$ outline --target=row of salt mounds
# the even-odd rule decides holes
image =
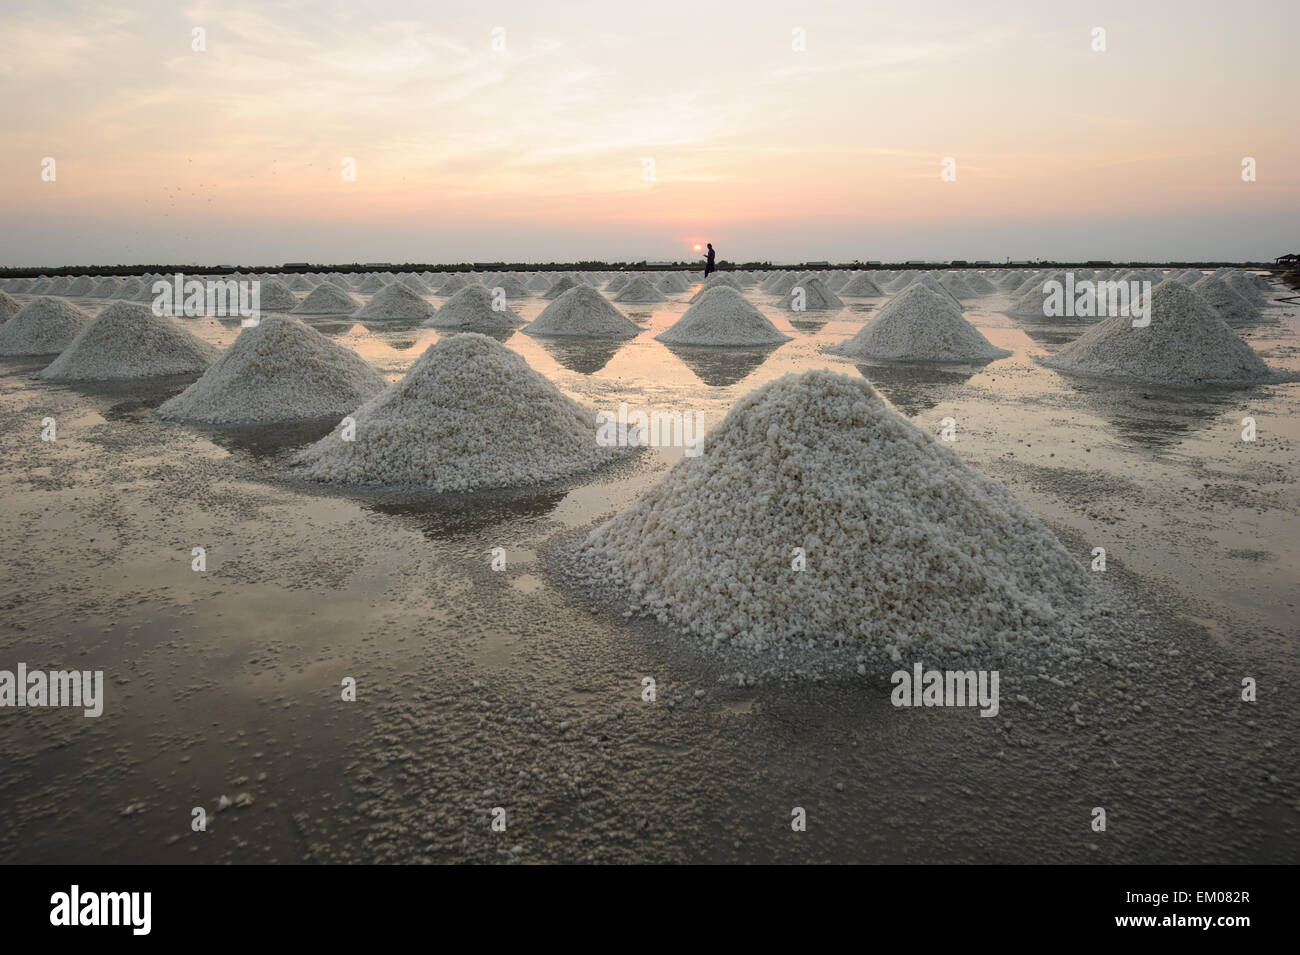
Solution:
[[[822,370],[784,376],[743,397],[705,439],[703,455],[684,459],[634,504],[589,534],[580,550],[592,577],[629,590],[638,607],[712,643],[760,649],[788,640],[858,641],[900,658],[900,651],[927,652],[1048,643],[1067,608],[1084,590],[1081,571],[1059,542],[1002,484],[985,477],[891,409],[865,380]],[[806,547],[809,566],[801,572],[790,571],[790,547]]]
[[[112,298],[116,300],[133,300],[143,287],[143,283],[141,279],[136,277],[129,277],[123,281],[121,286]]]
[[[125,380],[202,372],[220,355],[220,350],[166,318],[154,314],[150,309],[132,303],[115,302],[102,309],[52,363],[41,372],[41,377],[51,381],[108,380]]]
[[[693,304],[701,299],[704,294],[712,289],[722,286],[729,287],[738,292],[742,292],[739,282],[731,275],[715,272],[702,282],[700,289],[687,301]]]
[[[565,275],[559,278],[542,297],[545,299],[553,300],[573,288],[577,287],[580,283],[571,276]]]
[[[338,429],[298,455],[309,479],[356,485],[415,485],[439,491],[463,491],[541,484],[589,471],[619,456],[620,448],[598,446],[596,413],[561,393],[553,383],[527,365],[523,358],[486,336],[471,333],[446,337],[425,351],[402,379],[353,412],[355,440],[343,441]]]
[[[1266,280],[1262,286],[1252,280],[1260,277],[1234,270],[1222,277],[1226,284],[1253,305],[1260,306],[1268,304],[1269,300],[1268,292],[1270,288]]]
[[[1237,291],[1222,277],[1216,274],[1204,276],[1189,286],[1210,304],[1226,322],[1239,323],[1258,321],[1261,317],[1255,306]]]
[[[960,362],[984,362],[1007,356],[1010,352],[993,345],[946,300],[924,285],[917,284],[909,287],[883,307],[872,321],[846,342],[832,349],[833,353],[855,358],[870,358],[905,361]]]
[[[1049,282],[1056,282],[1064,289],[1067,282],[1066,274],[1063,270],[1046,275],[1033,278],[1014,294],[1006,312],[1010,315],[1048,317],[1045,313],[1047,298],[1043,287]],[[1072,320],[1064,316],[1059,316],[1065,321]]]
[[[1209,385],[1245,385],[1278,379],[1278,375],[1269,369],[1249,345],[1236,335],[1205,300],[1183,284],[1170,280],[1160,283],[1151,293],[1149,326],[1134,328],[1130,316],[1114,315],[1093,326],[1056,354],[1041,360],[1047,367],[1092,377],[1113,378],[1152,384],[1182,387]]]
[[[60,298],[50,297],[38,297],[24,306],[0,327],[0,355],[11,356],[57,355],[66,349],[91,320],[89,315],[81,309]]]
[[[830,291],[819,277],[814,275],[803,278],[790,288],[783,303],[785,308],[792,311],[835,310],[843,307],[844,303],[836,294]]]
[[[531,336],[546,337],[621,338],[636,336],[640,330],[638,326],[622,314],[595,289],[585,285],[579,285],[566,292],[550,303],[523,332]]]
[[[850,279],[838,289],[838,295],[845,297],[856,297],[869,298],[884,297],[886,293],[873,281],[868,272],[862,272]]]
[[[102,299],[110,299],[115,298],[123,283],[121,278],[110,276],[104,278],[97,283],[91,293],[91,297]]]
[[[737,347],[775,345],[791,339],[784,334],[737,290],[728,286],[716,286],[704,292],[671,327],[656,337],[658,341],[671,345],[694,346],[718,346]]]
[[[298,320],[287,316],[270,316],[245,329],[223,355],[192,385],[160,406],[157,414],[166,419],[222,425],[295,422],[344,415],[381,392],[387,386],[384,377],[368,365],[361,357]]]
[[[296,314],[350,314],[358,308],[359,303],[355,297],[348,292],[327,281],[317,286],[291,311]]]
[[[667,297],[652,284],[649,279],[643,276],[636,276],[626,283],[614,297],[614,301],[618,302],[641,303],[654,303],[666,301]]]
[[[424,320],[432,317],[436,312],[435,308],[408,285],[399,280],[383,287],[371,298],[369,302],[355,313],[355,317],[378,319],[396,319],[403,318]]]
[[[482,285],[468,284],[452,295],[423,325],[427,327],[469,329],[508,329],[523,324],[523,320],[508,307],[498,310],[493,308],[494,296],[491,290]]]
[[[10,295],[0,290],[0,323],[6,322],[22,308],[21,304]]]

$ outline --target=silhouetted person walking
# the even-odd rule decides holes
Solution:
[[[716,271],[715,262],[715,252],[711,243],[707,243],[706,263],[704,273],[705,279],[712,273]]]

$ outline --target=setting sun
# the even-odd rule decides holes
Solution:
[[[698,252],[702,250],[702,246],[700,244],[696,244],[692,247],[694,251]]]

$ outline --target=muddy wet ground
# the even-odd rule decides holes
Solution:
[[[1297,578],[1300,561],[1300,384],[1190,394],[1064,378],[1032,361],[1075,337],[1081,326],[1047,326],[1004,316],[1005,295],[972,301],[967,316],[1012,357],[982,367],[860,366],[822,352],[860,328],[874,302],[859,302],[821,322],[783,312],[768,295],[750,295],[794,340],[768,352],[673,352],[651,339],[685,310],[685,294],[664,305],[623,308],[648,331],[625,345],[550,344],[515,333],[506,342],[565,391],[595,406],[698,411],[716,423],[740,395],[786,372],[826,366],[869,377],[900,412],[934,433],[945,416],[956,420],[958,452],[976,468],[1007,483],[1087,566],[1094,546],[1107,549],[1101,587],[1129,609],[1114,616],[1105,651],[1062,665],[1004,663],[1001,715],[984,720],[972,709],[894,709],[887,674],[740,685],[724,662],[572,586],[562,573],[564,541],[631,500],[676,460],[681,450],[651,449],[620,468],[545,489],[454,496],[361,492],[302,485],[286,473],[293,451],[331,426],[216,431],[162,423],[151,412],[186,381],[74,389],[33,379],[46,360],[0,360],[0,554],[0,668],[103,669],[108,700],[98,720],[69,709],[0,710],[0,862],[422,862],[665,861],[1294,862],[1300,859]],[[403,322],[308,319],[396,379],[438,334]],[[1267,307],[1265,322],[1239,330],[1270,364],[1300,372],[1300,306],[1293,300]],[[196,319],[186,324],[207,339],[228,345],[238,324]],[[1242,678],[1258,681],[1258,703],[1240,701]],[[193,808],[207,809],[208,832],[190,831]],[[792,808],[807,809],[808,831],[791,832]],[[657,702],[641,701],[643,677],[657,680]],[[192,547],[206,548],[206,572],[191,570]],[[1106,808],[1107,832],[1091,830],[1093,807]],[[357,681],[356,703],[339,699],[345,677]],[[1241,440],[1244,416],[1256,419],[1257,441]],[[39,439],[45,417],[57,421],[57,441]],[[490,828],[494,807],[506,809],[506,832]],[[218,811],[218,798],[244,795],[246,804]],[[494,547],[506,549],[505,570],[490,569]],[[546,303],[530,298],[519,311],[533,318]]]

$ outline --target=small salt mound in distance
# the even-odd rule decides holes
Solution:
[[[1036,277],[1014,295],[1007,310],[1008,314],[1046,317],[1046,305],[1049,296],[1044,292],[1044,287],[1048,281],[1057,282],[1063,290],[1067,283],[1066,272],[1059,271],[1048,275],[1043,275]]]
[[[794,311],[815,310],[835,310],[843,307],[844,303],[836,294],[830,291],[819,277],[811,276],[799,281],[786,293],[783,304],[786,309]]]
[[[101,299],[110,299],[115,298],[123,283],[121,279],[109,276],[104,278],[98,282],[90,293],[90,297]]]
[[[798,275],[792,272],[783,272],[777,274],[770,282],[761,287],[766,291],[775,295],[784,295],[790,291],[797,283],[799,279]]]
[[[400,284],[419,295],[431,294],[432,290],[428,286],[421,278],[412,273],[401,273],[396,280],[396,284]]]
[[[295,314],[350,314],[357,309],[359,303],[354,296],[329,282],[323,282],[317,286],[291,311]]]
[[[608,281],[605,286],[604,291],[612,294],[621,291],[631,280],[631,276],[624,274],[617,274]]]
[[[1225,283],[1250,303],[1256,306],[1268,305],[1269,298],[1266,293],[1267,285],[1262,288],[1252,280],[1257,277],[1234,270],[1232,273],[1224,277]]]
[[[976,296],[992,293],[998,289],[983,275],[977,272],[972,272],[964,275],[963,277],[966,284]]]
[[[61,276],[52,280],[46,294],[54,296],[64,296],[69,294],[69,290],[72,284],[72,278],[65,276]]]
[[[243,331],[226,352],[194,384],[159,407],[158,413],[162,418],[221,425],[303,421],[347,414],[385,389],[387,380],[356,354],[289,316],[270,316]]]
[[[0,355],[11,356],[44,355],[60,354],[92,320],[88,314],[65,300],[52,297],[39,297],[22,307],[0,327]]]
[[[961,299],[967,299],[976,297],[976,293],[969,287],[965,278],[957,273],[945,272],[938,280],[941,285],[951,293],[954,298]]]
[[[138,295],[144,285],[139,278],[133,277],[129,277],[123,281],[121,286],[118,290],[112,297],[117,300],[132,300]]]
[[[1190,288],[1174,281],[1163,282],[1152,291],[1149,326],[1133,328],[1133,316],[1115,315],[1089,328],[1079,338],[1042,362],[1047,367],[1094,377],[1112,378],[1179,387],[1207,385],[1243,385],[1272,380],[1277,377],[1242,339],[1233,332],[1210,304]]]
[[[667,295],[679,294],[687,290],[689,285],[686,279],[678,273],[667,273],[658,280],[657,287],[659,290]]]
[[[960,312],[963,308],[960,302],[939,280],[933,273],[925,273],[920,275],[904,288],[919,285],[929,289],[948,301]]]
[[[184,374],[204,371],[221,354],[219,349],[195,336],[169,319],[154,314],[149,308],[126,302],[114,302],[103,309],[41,374],[42,378],[55,381],[100,380],[122,380]]]
[[[20,303],[6,292],[0,291],[0,323],[6,322],[21,309]]]
[[[472,284],[459,274],[453,273],[446,280],[437,290],[437,294],[443,296],[450,296]]]
[[[501,288],[508,299],[513,300],[527,298],[531,292],[515,277],[507,275],[493,281],[485,286],[491,289]]]
[[[435,307],[421,297],[406,284],[399,280],[384,287],[374,294],[370,301],[355,313],[355,317],[363,318],[384,319],[406,318],[423,320],[432,317],[436,311]]]
[[[823,279],[826,287],[833,291],[838,292],[855,277],[855,273],[845,270],[835,270]]]
[[[838,294],[845,297],[861,297],[865,298],[884,297],[884,293],[871,278],[869,273],[863,272],[854,277],[841,287]]]
[[[675,324],[655,338],[659,341],[668,344],[687,346],[723,346],[734,347],[774,345],[790,340],[789,336],[784,335],[753,305],[735,289],[727,286],[719,286],[706,290]]]
[[[297,273],[287,280],[286,284],[294,291],[308,292],[315,288],[316,283],[313,282],[301,273]]]
[[[715,272],[702,283],[701,288],[688,301],[692,304],[700,300],[706,292],[718,287],[728,287],[738,292],[742,291],[738,282],[730,275]]]
[[[358,292],[369,293],[376,292],[386,286],[384,282],[376,276],[372,274],[368,275],[355,285]]]
[[[569,276],[565,275],[558,279],[543,296],[543,298],[553,300],[573,288],[577,287],[579,283]]]
[[[623,315],[595,289],[584,285],[579,285],[560,296],[548,305],[534,321],[522,330],[525,334],[541,337],[567,337],[614,338],[635,336],[640,330],[637,325]]]
[[[552,284],[551,280],[541,273],[536,273],[528,279],[524,286],[531,292],[545,292],[549,290]]]
[[[705,439],[702,455],[685,458],[631,506],[591,532],[580,547],[581,565],[591,580],[608,581],[629,593],[638,607],[716,647],[723,642],[757,650],[790,640],[855,641],[898,657],[901,651],[957,653],[969,645],[995,650],[1050,642],[1084,590],[1083,573],[1054,536],[999,483],[975,472],[954,453],[889,408],[866,380],[821,370],[783,377],[744,396]],[[807,568],[791,572],[791,547],[805,548]]]
[[[485,336],[473,333],[446,337],[425,351],[403,378],[351,414],[355,422],[354,440],[344,442],[338,429],[299,455],[309,479],[356,485],[415,485],[439,491],[462,491],[541,484],[589,471],[619,456],[619,449],[598,445],[596,413],[566,396],[515,353]]]
[[[81,276],[74,279],[69,285],[67,294],[76,297],[81,297],[88,296],[93,290],[96,284],[94,280],[87,276]]]
[[[923,285],[917,284],[909,287],[884,306],[872,321],[846,342],[831,350],[835,353],[856,358],[871,358],[906,361],[961,362],[985,362],[1011,354],[993,345],[944,298]]]
[[[1007,291],[1015,291],[1026,281],[1027,277],[1024,272],[1016,271],[1012,271],[998,280],[997,285],[1000,289]]]
[[[924,273],[911,269],[900,272],[889,284],[887,290],[893,292],[901,291]]]
[[[1260,320],[1260,314],[1253,304],[1247,300],[1228,284],[1225,279],[1217,275],[1209,275],[1202,278],[1190,287],[1210,304],[1226,322],[1251,322]]]
[[[297,307],[298,300],[287,284],[277,278],[268,278],[259,281],[259,308],[263,310],[281,312],[287,312]]]
[[[475,284],[466,286],[449,298],[438,311],[424,322],[424,326],[441,328],[484,329],[504,329],[523,324],[523,320],[508,307],[498,310],[493,309],[494,297],[492,290]]]
[[[666,301],[666,296],[662,293],[644,276],[636,276],[627,283],[614,297],[614,301],[619,302],[642,303],[653,303]]]

